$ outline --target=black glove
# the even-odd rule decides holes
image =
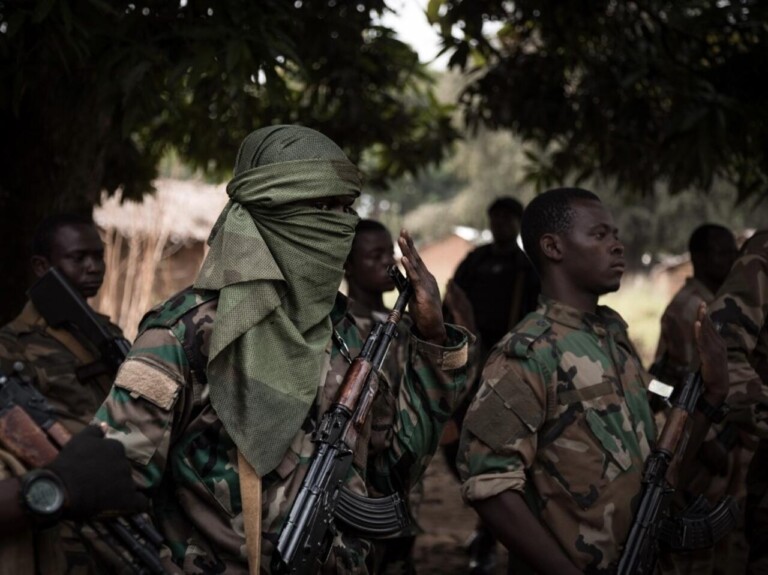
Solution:
[[[69,441],[48,468],[60,477],[66,488],[67,500],[64,516],[75,521],[82,521],[98,516],[105,517],[138,513],[148,509],[148,499],[138,491],[131,477],[131,469],[122,444],[114,439],[105,439],[101,430],[95,426],[88,426]]]

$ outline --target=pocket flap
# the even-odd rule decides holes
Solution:
[[[542,406],[527,383],[523,382],[515,372],[509,372],[496,383],[486,382],[467,413],[464,424],[472,433],[494,450],[499,450],[504,446],[535,433],[542,424],[544,415]]]
[[[631,467],[632,463],[630,455],[623,446],[620,439],[615,436],[608,428],[606,424],[598,413],[591,409],[585,411],[586,420],[592,432],[598,440],[604,449],[623,471],[627,471]]]

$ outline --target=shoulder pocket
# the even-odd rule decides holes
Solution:
[[[177,397],[182,386],[179,376],[172,373],[159,364],[148,359],[128,358],[121,366],[114,384],[116,387],[124,389],[130,393],[132,397],[141,397],[153,404],[167,411],[171,409]]]
[[[494,450],[497,451],[517,440],[529,436],[537,431],[543,421],[543,408],[531,389],[516,373],[510,371],[495,383],[486,382],[478,393],[466,416],[464,423],[468,430]]]

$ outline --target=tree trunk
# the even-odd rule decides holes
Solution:
[[[8,101],[0,113],[0,205],[4,223],[0,228],[0,261],[2,265],[0,276],[0,324],[4,324],[17,315],[24,302],[31,277],[30,267],[31,243],[36,226],[45,217],[64,212],[71,212],[90,215],[99,198],[102,187],[109,128],[114,114],[105,95],[111,87],[92,85],[94,74],[75,71],[65,74],[60,64],[47,66],[33,76],[38,83],[26,85],[17,110],[9,109]]]

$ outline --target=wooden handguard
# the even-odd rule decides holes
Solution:
[[[28,467],[37,468],[47,465],[56,457],[58,450],[30,416],[19,406],[13,406],[0,415],[0,444]]]

